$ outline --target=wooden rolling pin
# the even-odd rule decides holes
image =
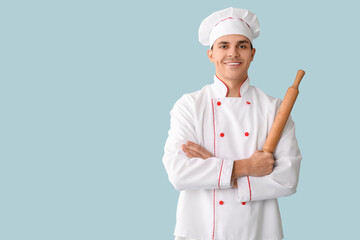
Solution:
[[[303,70],[298,70],[295,80],[292,86],[288,88],[278,112],[273,123],[268,136],[263,147],[263,151],[266,152],[273,153],[276,147],[284,128],[297,97],[299,92],[298,88],[301,81],[305,73]]]

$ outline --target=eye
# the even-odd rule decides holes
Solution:
[[[245,49],[248,47],[245,45],[239,45],[238,48]]]
[[[228,48],[227,47],[226,45],[220,45],[219,48],[224,49]]]

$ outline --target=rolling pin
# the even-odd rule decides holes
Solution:
[[[263,151],[266,152],[273,153],[275,149],[280,138],[291,111],[293,107],[299,92],[298,88],[301,81],[305,73],[303,70],[298,70],[295,80],[292,86],[288,88],[278,112],[273,123],[268,136],[263,147]]]

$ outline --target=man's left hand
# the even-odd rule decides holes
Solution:
[[[206,159],[214,156],[211,153],[201,146],[190,141],[186,142],[188,143],[182,145],[182,149],[188,158],[199,158]]]

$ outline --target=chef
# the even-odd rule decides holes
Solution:
[[[204,19],[199,28],[199,41],[210,48],[207,53],[209,59],[215,66],[214,82],[195,92],[183,95],[175,104],[171,112],[171,124],[164,150],[163,162],[170,181],[176,190],[180,191],[177,210],[175,233],[175,240],[276,240],[283,239],[283,232],[277,198],[294,194],[297,188],[301,156],[296,139],[294,122],[290,117],[286,124],[280,140],[273,154],[262,152],[261,150],[282,101],[269,96],[259,89],[251,85],[248,75],[248,70],[255,55],[253,40],[259,36],[260,28],[256,15],[249,10],[234,8],[229,8],[215,12]],[[276,78],[264,79],[276,84]]]

